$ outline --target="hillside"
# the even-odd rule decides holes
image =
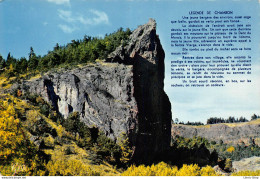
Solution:
[[[24,58],[16,59],[9,54],[7,60],[3,61],[0,81],[1,103],[2,112],[0,116],[3,123],[0,132],[3,136],[0,142],[0,147],[4,152],[0,153],[1,160],[0,169],[1,173],[7,175],[115,175],[131,163],[152,163],[154,158],[170,147],[170,136],[171,106],[168,98],[163,89],[164,73],[164,52],[156,32],[156,22],[151,18],[148,23],[140,26],[132,32],[120,30],[113,34],[107,36],[103,39],[84,37],[84,40],[75,41],[65,46],[56,46],[53,50],[43,57],[36,56],[32,48],[27,62]],[[5,120],[6,116],[16,123],[11,126]],[[13,148],[9,148],[12,142],[18,145]],[[8,137],[14,134],[18,139]],[[14,168],[21,168],[20,171],[14,171]],[[7,131],[16,131],[11,134]],[[87,55],[82,57],[81,53]]]
[[[258,146],[259,144],[260,146],[260,119],[255,120],[247,122],[239,123],[230,123],[212,124],[208,125],[194,126],[174,124],[172,125],[171,134],[173,138],[177,135],[180,136],[187,138],[193,138],[193,136],[199,136],[207,139],[210,141],[214,141],[218,142],[221,140],[225,143],[237,144],[241,144],[243,142],[247,145],[248,145],[250,141],[250,136]]]
[[[233,146],[220,146],[222,151],[215,151],[206,139],[192,137],[196,133],[210,133],[212,128],[217,136],[219,128],[224,128],[223,133],[231,131],[239,133],[240,127],[244,130],[242,136],[246,135],[246,128],[254,131],[259,120],[247,124],[231,126],[227,125],[220,127],[211,126],[190,127],[179,125],[171,126],[171,104],[164,90],[164,51],[156,31],[156,20],[150,19],[148,23],[140,26],[134,31],[120,29],[116,32],[101,38],[94,38],[85,36],[83,40],[75,40],[64,46],[56,45],[52,51],[42,57],[36,55],[31,47],[28,62],[25,58],[15,59],[9,54],[7,60],[1,59],[0,90],[0,175],[29,176],[41,175],[50,176],[112,176],[116,175],[131,176],[219,176],[226,173],[217,171],[232,172],[231,159],[236,150]],[[242,148],[251,151],[250,155],[260,151],[259,146],[254,145]],[[176,135],[189,134],[188,129],[191,133],[192,139],[183,138]],[[260,170],[252,173],[246,171],[246,175],[258,175]],[[176,140],[171,139],[171,127]],[[214,171],[215,165],[219,165],[218,170]],[[226,151],[225,156],[220,152]],[[173,128],[179,128],[179,132]]]
[[[169,148],[170,144],[171,103],[163,89],[164,85],[164,51],[161,45],[160,40],[156,34],[156,22],[150,18],[148,23],[140,26],[130,34],[128,41],[121,44],[103,60],[98,59],[95,63],[90,63],[84,66],[70,69],[63,68],[59,70],[54,70],[44,74],[38,78],[27,80],[22,80],[11,87],[9,91],[16,91],[20,90],[24,94],[29,94],[40,95],[47,103],[51,104],[56,112],[66,119],[72,112],[78,112],[81,121],[88,126],[94,126],[105,133],[106,136],[115,141],[124,132],[129,139],[133,152],[132,160],[136,162],[145,163],[151,162],[155,156],[160,154]]]

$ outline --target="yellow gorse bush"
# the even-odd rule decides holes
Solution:
[[[200,176],[218,176],[218,175],[215,171],[211,166],[205,166],[207,167],[202,167],[200,171]]]
[[[10,95],[6,94],[7,95],[0,95],[0,162],[1,160],[0,167],[0,173],[7,176],[14,175],[39,175],[43,174],[41,170],[37,170],[36,167],[39,159],[38,156],[33,154],[34,149],[32,144],[27,140],[26,132],[23,127],[18,117],[18,112],[23,113],[28,106],[25,102],[14,97]]]
[[[51,161],[49,162],[46,167],[49,172],[49,176],[98,176],[99,174],[91,169],[90,165],[84,164],[82,161],[75,159],[66,160],[62,159],[57,159],[59,160]]]
[[[230,146],[227,150],[227,152],[231,153],[235,151],[235,148],[232,146]]]
[[[13,104],[9,104],[7,101],[0,100],[1,107],[0,114],[0,159],[6,159],[12,155],[19,155],[18,145],[24,140],[24,138],[20,129],[20,122],[16,115],[15,114],[15,110]]]
[[[126,171],[121,174],[123,176],[219,176],[214,170],[212,167],[208,166],[201,168],[196,164],[188,165],[184,164],[183,167],[178,170],[179,169],[175,166],[171,166],[163,162],[160,163],[156,165],[148,166],[147,167],[143,165],[138,166],[138,167],[134,165],[130,166]]]
[[[192,163],[192,165],[188,165],[184,164],[182,168],[178,171],[176,175],[179,176],[200,176],[200,168],[197,164],[193,165]]]

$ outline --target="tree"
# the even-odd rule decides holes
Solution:
[[[255,114],[254,113],[251,117],[251,120],[255,120],[260,117]]]
[[[9,51],[7,58],[6,63],[7,68],[8,66],[9,68],[12,63],[13,67],[16,66],[16,59],[12,56],[11,55]]]
[[[175,124],[178,124],[179,120],[178,118],[175,118]]]
[[[26,58],[22,57],[20,60],[20,66],[19,64],[21,71],[22,72],[26,72],[28,65],[28,60],[27,62]]]
[[[28,65],[29,69],[34,71],[34,73],[38,65],[38,60],[35,53],[34,52],[33,48],[31,46],[30,49],[29,58]]]
[[[6,67],[6,63],[4,58],[0,55],[0,70],[5,68]]]
[[[54,51],[58,51],[60,48],[59,44],[57,42],[54,48]]]
[[[127,164],[131,158],[133,150],[131,149],[129,140],[128,139],[126,135],[126,133],[122,133],[119,138],[119,141],[118,145],[120,146],[121,150],[121,156],[120,160],[123,164]]]
[[[229,124],[230,123],[234,123],[235,122],[235,118],[230,116],[227,120]]]

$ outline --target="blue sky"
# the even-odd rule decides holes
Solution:
[[[177,118],[181,121],[200,121],[204,122],[210,117],[224,117],[233,116],[237,117],[244,116],[248,118],[254,113],[260,114],[260,86],[259,82],[260,68],[260,49],[259,18],[260,6],[257,0],[186,0],[0,0],[0,53],[5,59],[9,51],[16,58],[27,57],[31,46],[37,55],[43,55],[52,50],[56,43],[63,45],[74,39],[82,39],[84,35],[97,36],[103,36],[107,33],[115,32],[119,27],[134,29],[139,25],[146,23],[150,18],[154,18],[157,22],[157,31],[166,54],[165,64],[166,68],[165,89],[172,103],[172,107],[173,119]],[[173,88],[169,85],[174,82],[170,78],[170,61],[179,57],[174,57],[169,54],[174,50],[170,46],[170,30],[172,27],[170,21],[174,19],[180,19],[182,15],[186,15],[191,10],[233,10],[236,14],[250,15],[253,17],[252,22],[253,26],[252,37],[254,39],[252,45],[253,50],[250,52],[253,57],[253,62],[254,66],[252,75],[247,78],[253,79],[251,84],[234,84],[221,88]],[[176,47],[176,51],[181,50]],[[195,53],[190,55],[198,55]]]

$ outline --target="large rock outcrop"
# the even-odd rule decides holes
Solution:
[[[104,131],[107,136],[115,140],[121,133],[126,132],[133,147],[133,160],[136,162],[150,161],[157,155],[168,149],[170,144],[171,130],[171,105],[167,96],[164,90],[164,51],[156,34],[156,22],[150,18],[148,23],[139,27],[131,33],[130,40],[127,45],[118,47],[114,52],[109,55],[105,62],[101,62],[83,67],[70,70],[61,70],[58,72],[50,72],[38,79],[29,81],[24,81],[21,88],[40,95],[54,106],[57,111],[66,118],[71,112],[78,111],[82,120],[89,126],[95,126]]]
[[[255,144],[260,145],[260,119],[257,120],[248,122],[240,123],[232,123],[214,124],[202,126],[175,125],[177,124],[172,125],[172,135],[173,139],[177,135],[187,138],[193,138],[193,136],[198,136],[203,137],[211,141],[217,141],[217,142],[221,140],[225,143],[229,143],[234,145],[244,143],[249,146],[250,140],[255,142]]]

